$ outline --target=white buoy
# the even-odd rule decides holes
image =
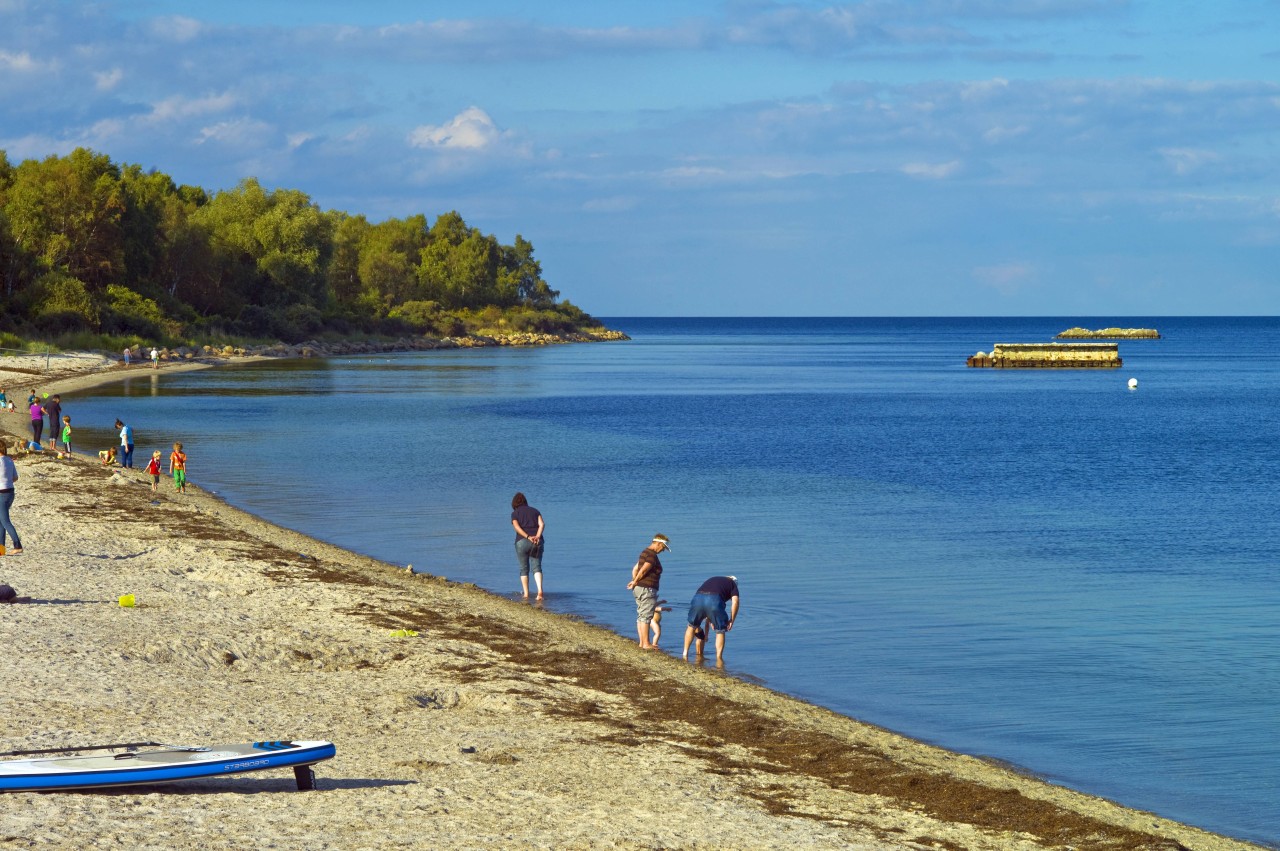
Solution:
[[[1138,385],[1138,382],[1136,378],[1130,378],[1128,381],[1128,389],[1132,390],[1136,389]]]

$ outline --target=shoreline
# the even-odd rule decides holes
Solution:
[[[664,654],[646,654],[612,631],[480,590],[370,559],[269,523],[196,489],[179,499],[168,488],[153,498],[141,472],[106,469],[84,456],[62,461],[45,455],[22,458],[13,519],[24,538],[25,555],[0,559],[0,578],[36,601],[0,609],[0,627],[12,651],[0,664],[6,687],[0,703],[12,723],[2,750],[145,739],[202,744],[255,739],[314,738],[334,740],[339,755],[318,767],[318,793],[295,793],[288,773],[275,772],[103,793],[25,795],[23,811],[0,831],[15,848],[110,842],[136,847],[234,847],[249,831],[263,843],[308,848],[411,847],[427,834],[438,847],[794,847],[1031,849],[1050,847],[1240,849],[1254,847],[1041,781],[982,759],[955,754]],[[69,392],[130,377],[145,367],[103,369],[36,383],[49,392]],[[135,593],[140,607],[122,610],[114,600]],[[160,371],[206,368],[215,364],[181,363]],[[397,629],[415,629],[417,638],[391,638]],[[0,419],[7,432],[26,421]]]

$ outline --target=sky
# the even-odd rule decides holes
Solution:
[[[550,286],[597,316],[1043,316],[1280,315],[1280,0],[869,0],[849,3],[614,0],[411,2],[404,0],[221,0],[211,2],[0,0],[0,147],[12,162],[67,153],[82,146],[217,192],[254,176],[266,186],[302,190],[320,207],[383,219],[458,211],[469,224],[508,243],[518,234],[531,241]]]

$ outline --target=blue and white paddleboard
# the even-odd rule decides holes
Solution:
[[[293,766],[299,790],[315,788],[310,766],[336,755],[335,744],[325,741],[273,741],[199,747],[157,745],[155,750],[129,750],[111,755],[75,756],[0,761],[0,791],[58,791],[160,783]],[[77,750],[105,750],[110,746]]]

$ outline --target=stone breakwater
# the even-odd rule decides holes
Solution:
[[[967,367],[1009,368],[1117,368],[1124,364],[1118,353],[1118,343],[1054,343],[1032,344],[1006,344],[996,343],[990,354],[980,351],[967,359]]]
[[[1114,327],[1095,330],[1091,330],[1079,327],[1073,327],[1057,334],[1055,338],[1062,339],[1160,339],[1161,335],[1156,329],[1136,328],[1118,328]]]
[[[264,357],[303,358],[410,351],[421,351],[499,346],[538,346],[590,342],[624,341],[631,339],[622,332],[605,329],[564,334],[516,333],[489,336],[477,335],[438,338],[426,337],[404,337],[394,340],[321,342],[313,340],[295,344],[278,343],[255,346],[210,346],[159,348],[160,360],[167,362],[190,361],[239,357]],[[149,359],[150,348],[135,345],[130,351],[136,362],[144,363]]]

